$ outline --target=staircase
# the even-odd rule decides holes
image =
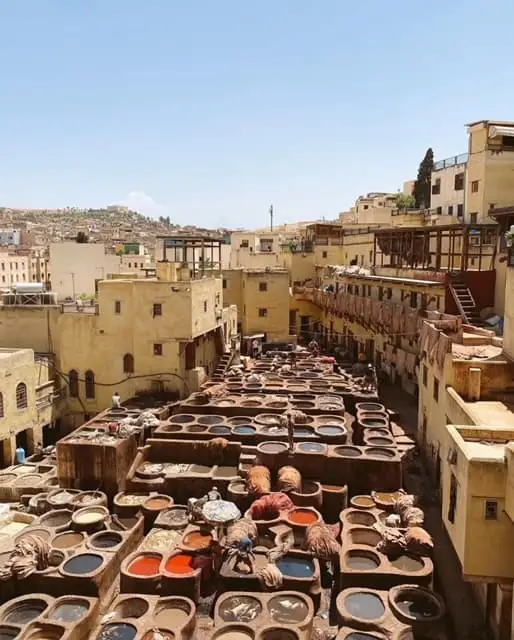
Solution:
[[[223,381],[225,374],[229,368],[235,354],[231,351],[232,352],[225,352],[221,357],[217,367],[212,376],[212,381]]]
[[[460,314],[463,316],[466,323],[478,327],[484,327],[485,324],[481,317],[473,297],[467,285],[464,281],[460,273],[451,273],[451,279],[450,288]]]

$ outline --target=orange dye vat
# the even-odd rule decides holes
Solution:
[[[203,533],[200,531],[194,531],[186,536],[184,540],[184,544],[188,547],[192,549],[203,549],[209,547],[213,539],[211,535]]]
[[[158,510],[168,508],[172,505],[171,500],[164,498],[157,497],[149,499],[145,502],[144,506],[149,509]]]
[[[142,576],[150,576],[159,573],[159,569],[161,561],[160,558],[152,556],[142,556],[129,565],[129,572],[135,575]]]
[[[167,572],[178,574],[184,574],[191,573],[195,570],[192,566],[193,558],[192,556],[185,554],[177,554],[169,559],[166,564],[165,568]]]
[[[290,512],[288,516],[289,520],[295,524],[304,525],[309,525],[314,523],[318,521],[318,518],[316,514],[310,511],[304,510],[295,510]]]

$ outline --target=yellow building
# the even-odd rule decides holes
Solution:
[[[272,342],[289,342],[295,340],[296,336],[290,334],[290,310],[289,301],[290,297],[289,271],[285,269],[232,269],[223,272],[223,300],[225,305],[236,305],[240,321],[239,332],[246,336],[262,333],[265,334],[265,341]],[[292,322],[293,328],[296,322]]]
[[[466,174],[468,159],[468,153],[457,155],[434,163],[431,180],[431,210],[437,216],[444,216],[448,218],[454,217],[456,222],[462,222],[464,218],[465,192],[466,182]],[[451,223],[447,219],[446,224]]]
[[[110,406],[113,393],[117,390],[124,400],[140,393],[169,393],[184,395],[196,389],[212,372],[237,328],[237,312],[235,307],[223,307],[221,277],[200,277],[197,270],[187,266],[160,262],[154,277],[104,280],[99,282],[97,300],[88,305],[29,305],[5,304],[0,307],[0,329],[3,345],[12,348],[28,347],[37,352],[55,354],[56,371],[67,386],[67,409],[73,419],[71,424],[81,424],[86,416],[94,414]]]

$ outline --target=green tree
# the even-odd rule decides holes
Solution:
[[[432,148],[429,148],[426,152],[424,158],[420,164],[416,181],[414,187],[413,193],[416,208],[430,208],[431,196],[431,175],[434,165],[434,156]]]
[[[396,197],[396,205],[399,210],[403,211],[414,208],[416,204],[415,197],[409,194],[398,193]]]

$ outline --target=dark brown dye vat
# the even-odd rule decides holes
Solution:
[[[384,459],[390,459],[395,457],[395,452],[390,449],[380,448],[376,447],[374,448],[371,447],[366,450],[367,455],[377,458]]]
[[[394,558],[389,558],[391,565],[395,567],[397,570],[405,572],[416,572],[421,571],[424,567],[424,563],[420,559],[416,558],[406,555],[401,555]]]
[[[377,418],[359,418],[359,422],[362,426],[367,428],[372,427],[386,427],[388,421],[384,417],[383,419]]]
[[[0,640],[11,640],[18,637],[20,634],[20,630],[14,627],[10,627],[5,625],[0,625]]]
[[[191,423],[195,421],[195,417],[193,415],[189,414],[176,414],[178,415],[171,416],[169,419],[169,423],[172,424],[184,424]]]
[[[203,425],[189,425],[185,427],[185,431],[188,432],[193,433],[197,433],[205,431],[207,427]]]
[[[146,614],[149,608],[149,605],[147,601],[141,598],[126,598],[117,604],[114,610],[115,617],[120,618],[139,618]]]
[[[86,553],[77,555],[68,560],[63,567],[64,571],[71,574],[82,575],[91,573],[97,570],[102,565],[103,561],[102,556],[95,554]]]
[[[375,594],[367,592],[358,592],[348,595],[344,601],[344,605],[350,615],[363,620],[376,620],[382,617],[385,613],[385,607],[380,597]]]
[[[380,566],[380,561],[377,555],[370,552],[360,551],[350,551],[346,557],[346,564],[348,568],[357,571],[372,571]]]
[[[13,624],[24,625],[39,617],[46,609],[48,605],[45,601],[34,598],[29,598],[15,604],[7,610],[3,617],[3,622]]]
[[[105,625],[97,637],[97,640],[133,640],[137,633],[137,629],[133,625],[126,623],[114,623]]]
[[[379,446],[390,446],[394,444],[394,441],[391,439],[383,437],[369,437],[365,440],[368,445]]]
[[[385,411],[385,407],[381,404],[377,403],[366,402],[362,403],[356,403],[356,411],[367,412],[381,412]]]
[[[268,612],[273,621],[282,624],[301,624],[307,617],[309,610],[307,605],[303,599],[295,595],[277,595],[268,602]]]
[[[95,548],[106,549],[116,546],[122,542],[123,538],[119,533],[112,531],[102,532],[98,534],[91,539],[91,545],[95,547]]]
[[[267,442],[269,443],[264,443],[259,446],[259,450],[264,453],[275,454],[283,452],[287,450],[287,446],[283,443],[277,442]]]
[[[404,615],[416,620],[425,620],[429,618],[434,618],[440,614],[440,610],[435,601],[421,595],[418,595],[407,591],[405,595],[400,594],[399,596],[395,601],[396,606]]]
[[[349,457],[353,458],[361,456],[362,454],[361,450],[355,447],[347,446],[339,446],[334,449],[334,452],[338,455],[342,457]]]
[[[370,513],[361,512],[357,511],[353,511],[348,513],[346,517],[347,521],[349,524],[365,526],[370,526],[374,525],[377,521],[374,515]]]
[[[198,424],[208,426],[216,425],[221,423],[226,419],[222,416],[218,415],[207,415],[203,416],[199,416],[197,420]]]
[[[53,528],[63,526],[69,523],[71,519],[72,512],[68,510],[63,510],[61,511],[57,511],[51,512],[42,516],[40,520],[40,524],[46,526]]]
[[[241,425],[248,424],[248,418],[242,417],[233,417],[226,421],[228,422],[232,425]],[[277,420],[276,416],[272,416],[274,420],[278,421]]]
[[[52,546],[59,549],[64,549],[74,547],[79,545],[83,543],[84,537],[81,533],[73,532],[66,532],[55,537],[52,542]]]
[[[76,599],[78,600],[72,600],[59,604],[53,612],[51,616],[52,619],[67,623],[77,621],[85,615],[89,609],[89,603],[86,601]]]
[[[241,622],[246,623],[251,622],[257,618],[262,611],[262,606],[259,600],[250,596],[243,595],[239,596],[231,596],[223,601],[219,608],[219,615],[224,622]]]
[[[355,632],[348,635],[347,635],[345,640],[377,640],[377,636],[368,634],[366,633],[359,632]],[[403,640],[403,636],[402,639]]]
[[[159,628],[160,629],[153,629],[149,631],[143,636],[143,640],[174,640],[175,636],[173,632]]]
[[[264,631],[261,635],[261,640],[298,640],[299,636],[295,631],[282,629],[276,628],[278,629],[269,629]]]
[[[327,436],[331,437],[344,435],[345,430],[342,426],[330,425],[322,425],[317,428],[319,435]]]
[[[231,433],[231,431],[230,427],[221,425],[219,426],[214,426],[209,429],[210,434],[211,433],[220,435],[221,434],[227,434]]]

